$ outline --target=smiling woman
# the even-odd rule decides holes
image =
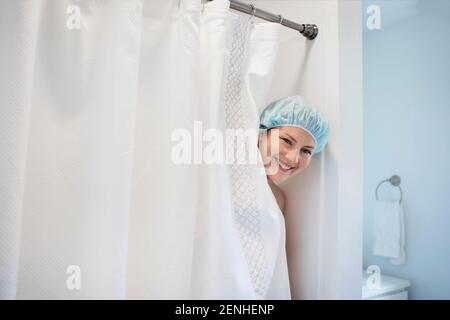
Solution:
[[[282,191],[277,185],[289,178],[305,170],[310,164],[312,155],[319,153],[324,147],[327,142],[329,134],[329,125],[327,120],[313,108],[308,105],[302,97],[298,96],[291,96],[270,103],[263,111],[260,118],[260,129],[262,129],[259,139],[259,146],[261,153],[269,184],[276,198],[282,212],[285,206],[284,195]]]

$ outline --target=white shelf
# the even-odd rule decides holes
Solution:
[[[380,288],[371,289],[367,288],[366,281],[370,274],[367,274],[365,270],[363,270],[362,296],[362,299],[371,299],[379,297],[384,295],[389,294],[397,293],[403,291],[411,285],[410,281],[381,274],[381,279]]]

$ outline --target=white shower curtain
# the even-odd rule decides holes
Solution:
[[[50,0],[5,0],[0,5],[0,298],[121,299],[290,299],[284,243],[284,222],[265,178],[255,165],[204,164],[178,165],[171,161],[173,130],[185,128],[195,138],[194,121],[201,121],[203,129],[258,128],[258,115],[270,84],[277,47],[278,24],[257,22],[231,11],[227,0],[216,0],[203,6],[200,0],[165,1],[123,0],[54,1]],[[74,270],[78,270],[80,288],[66,285]],[[81,16],[79,29],[67,27],[77,15],[77,7]]]

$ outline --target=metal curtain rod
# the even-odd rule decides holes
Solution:
[[[255,7],[253,4],[246,4],[236,0],[230,0],[230,8],[263,19],[267,21],[279,23],[282,25],[292,29],[297,30],[304,36],[308,39],[311,40],[315,39],[318,33],[318,29],[317,25],[313,24],[299,24],[289,20],[284,19],[282,15],[277,15],[263,10]],[[209,1],[214,1],[212,0],[206,0]]]

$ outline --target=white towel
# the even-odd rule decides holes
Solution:
[[[401,201],[399,204],[400,228],[400,256],[396,257],[390,259],[391,264],[398,265],[404,264],[406,261],[406,257],[405,242],[406,238],[405,227],[405,221],[403,204]]]
[[[403,204],[399,201],[376,201],[374,213],[373,218],[374,216],[374,230],[374,254],[390,258],[391,264],[402,264],[405,260],[405,238]]]

